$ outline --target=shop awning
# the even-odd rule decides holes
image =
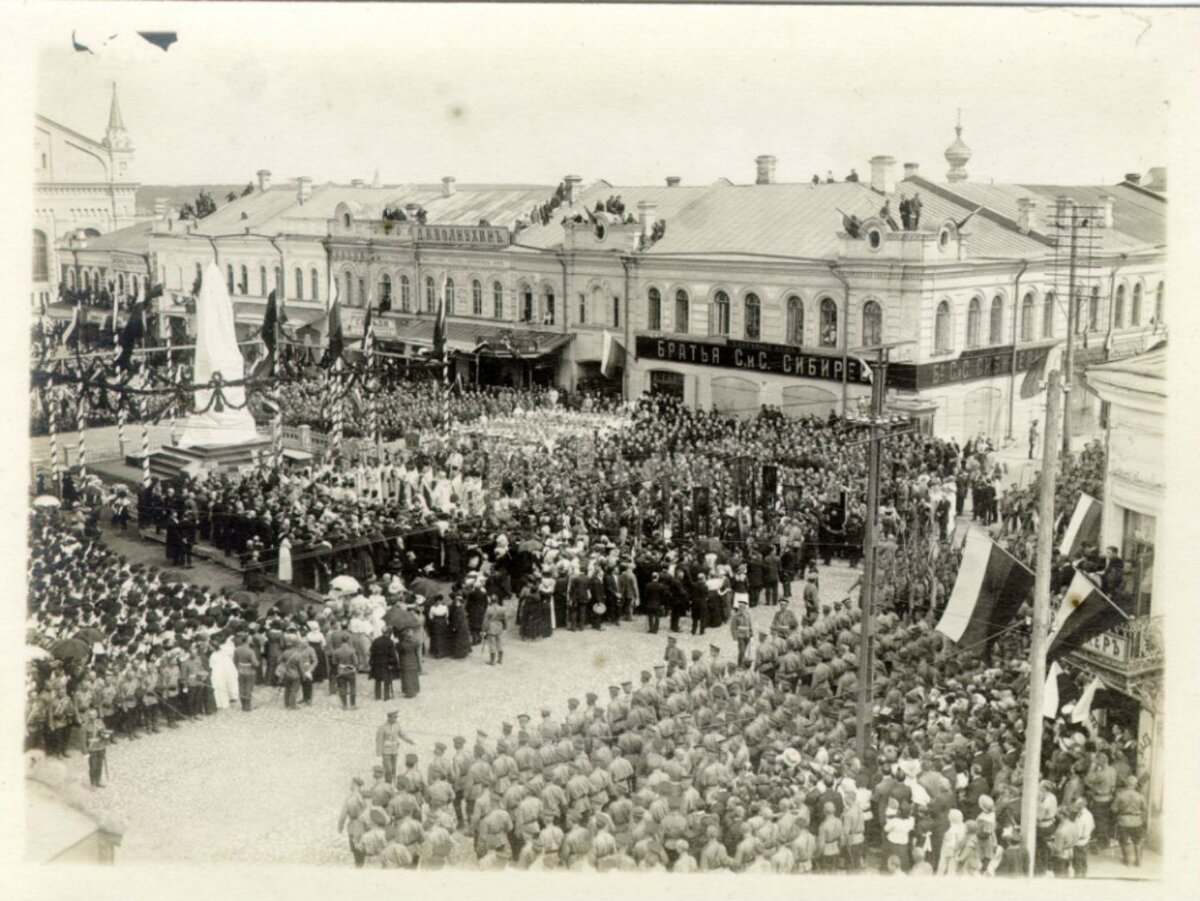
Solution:
[[[490,324],[451,321],[447,323],[447,345],[452,351],[509,359],[535,359],[557,352],[574,338],[573,334],[516,329]],[[405,319],[382,318],[377,321],[376,334],[378,338],[403,343],[411,347],[433,348],[434,317],[429,315]],[[394,324],[394,328],[379,328],[385,322]]]

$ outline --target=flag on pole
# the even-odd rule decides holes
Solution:
[[[64,334],[64,344],[69,347],[78,348],[81,312],[81,301],[78,300],[70,322]]]
[[[361,349],[369,365],[373,357],[374,333],[373,310],[372,306],[368,302],[364,323],[364,328],[361,343]]]
[[[966,647],[981,647],[991,642],[997,634],[1013,622],[1021,606],[1028,598],[1033,587],[1034,573],[996,544],[983,531],[971,530],[965,540],[961,565],[949,600],[936,629],[956,643]]]
[[[119,333],[118,338],[119,353],[115,365],[121,370],[130,370],[133,352],[137,344],[141,342],[145,334],[144,302],[135,302],[131,311],[128,320]]]
[[[1081,696],[1072,709],[1070,718],[1072,723],[1087,724],[1095,697],[1096,692],[1105,687],[1099,678],[1093,678],[1084,689]],[[1057,668],[1057,663],[1051,665]]]
[[[434,327],[432,352],[433,358],[445,362],[447,338],[447,296],[446,298],[448,274],[443,281],[441,294]]]
[[[1130,618],[1128,611],[1107,595],[1084,573],[1077,569],[1052,624],[1046,660],[1053,661],[1080,647],[1092,638],[1105,632]]]
[[[1055,371],[1061,371],[1063,359],[1063,345],[1059,343],[1047,348],[1026,372],[1020,390],[1020,398],[1025,399],[1032,399],[1044,390],[1049,373]]]
[[[342,359],[344,347],[344,338],[340,315],[340,299],[337,279],[331,276],[330,283],[330,305],[328,309],[328,343],[322,366],[326,368],[331,368]]]
[[[1059,679],[1062,674],[1061,666],[1056,662],[1050,665],[1047,670],[1043,699],[1043,718],[1051,720],[1055,720],[1060,706]]]
[[[1059,547],[1060,553],[1071,559],[1083,545],[1095,542],[1098,538],[1102,511],[1100,503],[1086,493],[1081,493]]]
[[[607,378],[613,378],[619,368],[623,368],[625,364],[625,349],[615,335],[606,329],[602,336],[601,361],[601,372]]]

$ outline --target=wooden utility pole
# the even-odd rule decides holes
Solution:
[[[886,397],[886,374],[889,351],[892,347],[912,342],[901,342],[863,349],[876,351],[875,369],[872,373],[872,400],[869,424],[868,478],[864,529],[863,554],[864,564],[860,603],[862,614],[858,664],[857,754],[861,762],[870,746],[873,716],[873,660],[876,566],[876,535],[878,519],[880,469],[880,444],[884,430],[884,405]]]
[[[1028,853],[1031,876],[1037,840],[1038,797],[1043,726],[1050,583],[1054,521],[1054,501],[1058,452],[1057,441],[1063,395],[1060,391],[1058,371],[1048,373],[1038,521],[1028,695],[1028,706],[1024,754],[1024,771],[1021,816],[1022,840]]]
[[[1065,396],[1064,414],[1062,420],[1062,452],[1064,459],[1070,456],[1071,448],[1070,406],[1069,402],[1073,376],[1075,333],[1078,326],[1079,308],[1079,300],[1076,296],[1076,274],[1078,239],[1078,219],[1076,206],[1073,201],[1068,200],[1064,202],[1060,201],[1060,231],[1063,226],[1061,219],[1063,211],[1068,219],[1065,227],[1070,228],[1069,243],[1068,272],[1067,335],[1063,367],[1063,389]]]

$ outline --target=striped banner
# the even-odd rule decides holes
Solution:
[[[125,403],[119,403],[117,423],[117,431],[119,455],[124,460],[125,452],[125,444],[127,417],[127,408]]]
[[[332,407],[331,415],[332,421],[331,444],[330,443],[331,454],[335,456],[341,451],[343,436],[343,407],[342,398],[338,390],[340,379],[340,359],[334,362],[334,366],[331,372],[330,383],[330,395]]]
[[[86,397],[81,399],[78,414],[78,464],[81,477],[86,474],[86,417],[87,413],[86,408]]]
[[[52,396],[48,405],[49,417],[48,421],[50,457],[52,475],[56,483],[60,474],[60,466],[58,453],[56,400]]]

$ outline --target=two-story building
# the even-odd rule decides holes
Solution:
[[[1096,428],[1098,404],[1083,388],[1085,365],[1135,352],[1163,334],[1166,196],[1127,180],[1112,186],[977,185],[967,181],[961,139],[946,152],[952,166],[946,182],[929,181],[910,163],[899,180],[892,157],[874,157],[866,182],[780,184],[772,156],[757,158],[755,184],[686,186],[674,177],[661,186],[620,186],[567,176],[556,186],[461,185],[448,176],[440,185],[313,185],[307,178],[276,186],[260,171],[258,190],[196,223],[163,222],[149,239],[166,292],[164,311],[184,317],[196,272],[214,257],[225,275],[247,335],[260,323],[268,290],[280,287],[294,319],[321,320],[332,279],[343,304],[345,328],[354,337],[369,303],[383,309],[376,335],[404,354],[430,345],[439,298],[446,293],[450,344],[467,381],[608,386],[632,398],[646,391],[672,393],[689,405],[748,414],[771,404],[794,416],[852,409],[869,395],[868,371],[859,348],[895,341],[887,376],[889,405],[940,435],[1020,438],[1040,414],[1044,395],[1021,397],[1023,373],[1068,332],[1067,296],[1074,290],[1076,319],[1073,418],[1076,433]],[[920,197],[920,216],[903,222],[900,201]],[[1079,222],[1077,242],[1062,230],[1063,221]]]
[[[1138,770],[1149,773],[1150,841],[1157,848],[1162,805],[1163,767],[1163,685],[1165,609],[1153,590],[1154,572],[1165,564],[1156,558],[1160,525],[1166,504],[1166,475],[1163,451],[1167,399],[1166,378],[1166,342],[1148,352],[1089,367],[1086,382],[1107,407],[1105,439],[1107,452],[1101,532],[1101,546],[1116,546],[1126,564],[1124,590],[1132,597],[1133,618],[1095,638],[1069,656],[1069,661],[1099,678],[1109,690],[1106,716],[1116,717],[1137,735]]]

